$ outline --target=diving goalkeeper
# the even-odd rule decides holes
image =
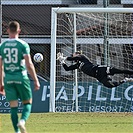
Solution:
[[[63,57],[63,53],[60,53],[60,51],[57,55],[57,61],[58,59],[61,63],[64,69],[67,71],[78,69],[79,69],[84,73],[90,76],[95,78],[101,83],[105,86],[109,88],[111,88],[116,87],[125,82],[133,82],[133,78],[126,78],[120,81],[116,82],[117,81],[112,81],[112,80],[109,76],[109,75],[120,74],[126,74],[133,75],[133,71],[127,70],[123,70],[112,67],[105,66],[95,65],[90,61],[88,57],[87,58],[84,54],[80,54],[82,53],[78,51],[76,52],[71,56],[73,57]],[[74,65],[66,66],[68,65],[64,62],[67,61],[75,61],[75,64]]]

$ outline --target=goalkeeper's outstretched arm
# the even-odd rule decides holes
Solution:
[[[62,65],[65,70],[67,71],[74,70],[79,68],[79,63],[73,64],[75,65],[67,66],[64,62]]]
[[[67,57],[66,60],[71,61],[77,61],[81,60],[81,56],[76,56],[74,57]]]
[[[64,54],[59,52],[57,55],[57,60],[59,60],[65,70],[68,71],[78,69],[80,64],[79,61],[76,60],[80,59],[78,58],[80,57],[65,57],[62,55]],[[77,61],[75,64],[73,65],[67,66],[65,62],[65,60],[72,61]]]

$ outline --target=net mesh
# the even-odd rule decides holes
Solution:
[[[86,55],[94,64],[106,65],[122,69],[126,69],[131,70],[133,66],[132,51],[132,26],[133,22],[132,13],[108,13],[110,14],[104,13],[76,13],[76,47],[77,51],[82,51],[82,53]],[[86,75],[82,72],[78,70],[78,110],[82,112],[128,112],[132,111],[132,87],[131,83],[127,83],[123,84],[118,87],[110,89],[105,87],[101,84],[95,79]],[[75,111],[75,89],[76,91],[75,82],[75,71],[65,71],[62,67],[58,60],[57,62],[56,71],[56,108],[55,106],[56,111],[64,112],[71,111]],[[64,53],[65,56],[70,56],[74,51],[74,18],[73,14],[66,13],[57,14],[57,43],[56,41],[57,47],[57,53],[60,52]],[[129,77],[129,75],[121,74],[119,75],[115,75],[111,78],[116,81],[122,80],[125,77]],[[74,62],[70,62],[66,61],[68,66],[75,63]],[[105,43],[109,43],[106,45]]]

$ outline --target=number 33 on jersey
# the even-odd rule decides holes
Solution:
[[[19,39],[9,39],[5,41],[1,44],[0,49],[0,57],[2,58],[4,66],[4,71],[6,71],[6,74],[10,73],[10,75],[13,71],[13,75],[14,74],[18,76],[17,74],[21,72],[23,72],[20,74],[24,75],[22,74],[25,73],[26,69],[25,65],[24,56],[26,54],[30,54],[30,50],[29,45],[25,42]]]

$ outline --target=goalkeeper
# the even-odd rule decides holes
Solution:
[[[82,53],[78,51],[76,52],[71,56],[73,57],[63,57],[63,53],[60,53],[60,51],[57,55],[57,61],[58,59],[61,63],[64,69],[67,71],[78,69],[82,71],[84,73],[90,76],[95,78],[105,86],[109,88],[116,87],[125,82],[133,82],[133,78],[126,78],[118,82],[114,81],[112,81],[112,80],[109,76],[109,75],[120,74],[126,74],[133,75],[133,71],[127,70],[123,70],[112,67],[105,66],[95,65],[83,54],[80,54]],[[65,62],[65,60],[70,61],[74,61],[77,62],[73,65],[67,66]]]

